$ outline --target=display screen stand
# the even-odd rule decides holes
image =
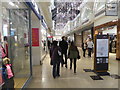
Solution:
[[[108,69],[109,65],[109,36],[107,35],[96,35],[95,38],[95,46],[94,44],[95,48],[94,53],[95,53],[94,58],[94,70],[97,74],[101,75],[99,74],[108,75],[107,70],[108,72],[109,67]]]

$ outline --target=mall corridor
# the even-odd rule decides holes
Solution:
[[[0,90],[3,89],[9,90],[11,89],[15,90],[16,89],[27,89],[33,88],[31,89],[53,88],[93,88],[104,88],[111,89],[116,88],[117,90],[120,86],[120,40],[120,0],[0,0]],[[63,54],[65,54],[65,58],[67,58],[68,66],[66,65],[62,67],[60,66],[60,78],[59,75],[59,71],[52,73],[52,68],[54,72],[58,64],[59,67],[59,61]],[[71,70],[70,65],[70,60],[72,63],[72,58],[76,62],[76,60],[81,56],[81,57],[77,62],[77,69]],[[53,62],[53,66],[50,65],[50,60],[54,61]],[[51,55],[52,59],[50,59],[49,50],[51,50]],[[85,58],[83,54],[83,50],[86,54]],[[64,63],[66,64],[66,59]],[[75,66],[76,68],[76,64],[74,62]],[[79,55],[80,51],[80,56]]]
[[[93,75],[97,76],[96,75],[95,73],[90,71],[86,72],[85,73],[84,69],[89,69],[93,70],[93,55],[92,58],[85,57],[87,58],[82,57],[81,59],[77,61],[77,72],[78,73],[74,74],[73,69],[71,71],[69,65],[70,62],[68,58],[68,67],[67,69],[64,67],[59,68],[61,69],[61,73],[59,78],[54,79],[52,75],[52,66],[50,64],[50,58],[48,53],[43,63],[43,65],[34,66],[33,69],[33,77],[31,81],[30,82],[30,83],[27,88],[118,88],[118,79],[113,78],[114,75],[118,75],[118,65],[120,62],[116,60],[115,59],[115,54],[109,54],[111,55],[110,58],[110,65],[109,72],[111,76],[102,76],[100,77],[104,80],[94,80],[89,76],[95,76]]]

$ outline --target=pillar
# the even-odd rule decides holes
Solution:
[[[40,43],[41,39],[40,41],[41,37],[40,31],[41,33],[40,29],[41,30],[40,21],[37,17],[38,16],[34,16],[36,15],[32,12],[32,16],[31,17],[32,21],[32,25],[31,28],[35,28],[39,29],[38,32],[39,32],[39,36],[38,36],[39,38],[39,46],[32,46],[32,64],[35,65],[40,65],[41,57],[41,41]],[[34,33],[33,31],[32,35]],[[32,38],[36,39],[33,37],[32,37]],[[34,41],[31,42],[34,43]],[[38,34],[35,34],[37,35],[38,35]]]
[[[116,46],[117,44],[116,49],[116,59],[119,60],[120,60],[120,3],[119,1],[118,10],[118,17],[117,30],[117,43]]]

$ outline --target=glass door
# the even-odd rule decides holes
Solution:
[[[9,36],[10,36],[8,41],[9,41],[8,43],[9,47],[8,45],[9,49],[8,47],[9,51],[8,49],[9,53],[9,57],[11,60],[12,65],[13,63],[13,68],[15,75],[15,77],[28,77],[30,74],[30,52],[29,48],[30,50],[29,38],[30,34],[29,36],[29,10],[25,9],[10,9],[9,12],[10,21],[9,22],[10,27],[9,28],[10,32],[9,30]]]

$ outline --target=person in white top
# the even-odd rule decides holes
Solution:
[[[89,39],[89,41],[87,43],[88,52],[88,56],[91,57],[91,53],[94,45],[91,39]]]

